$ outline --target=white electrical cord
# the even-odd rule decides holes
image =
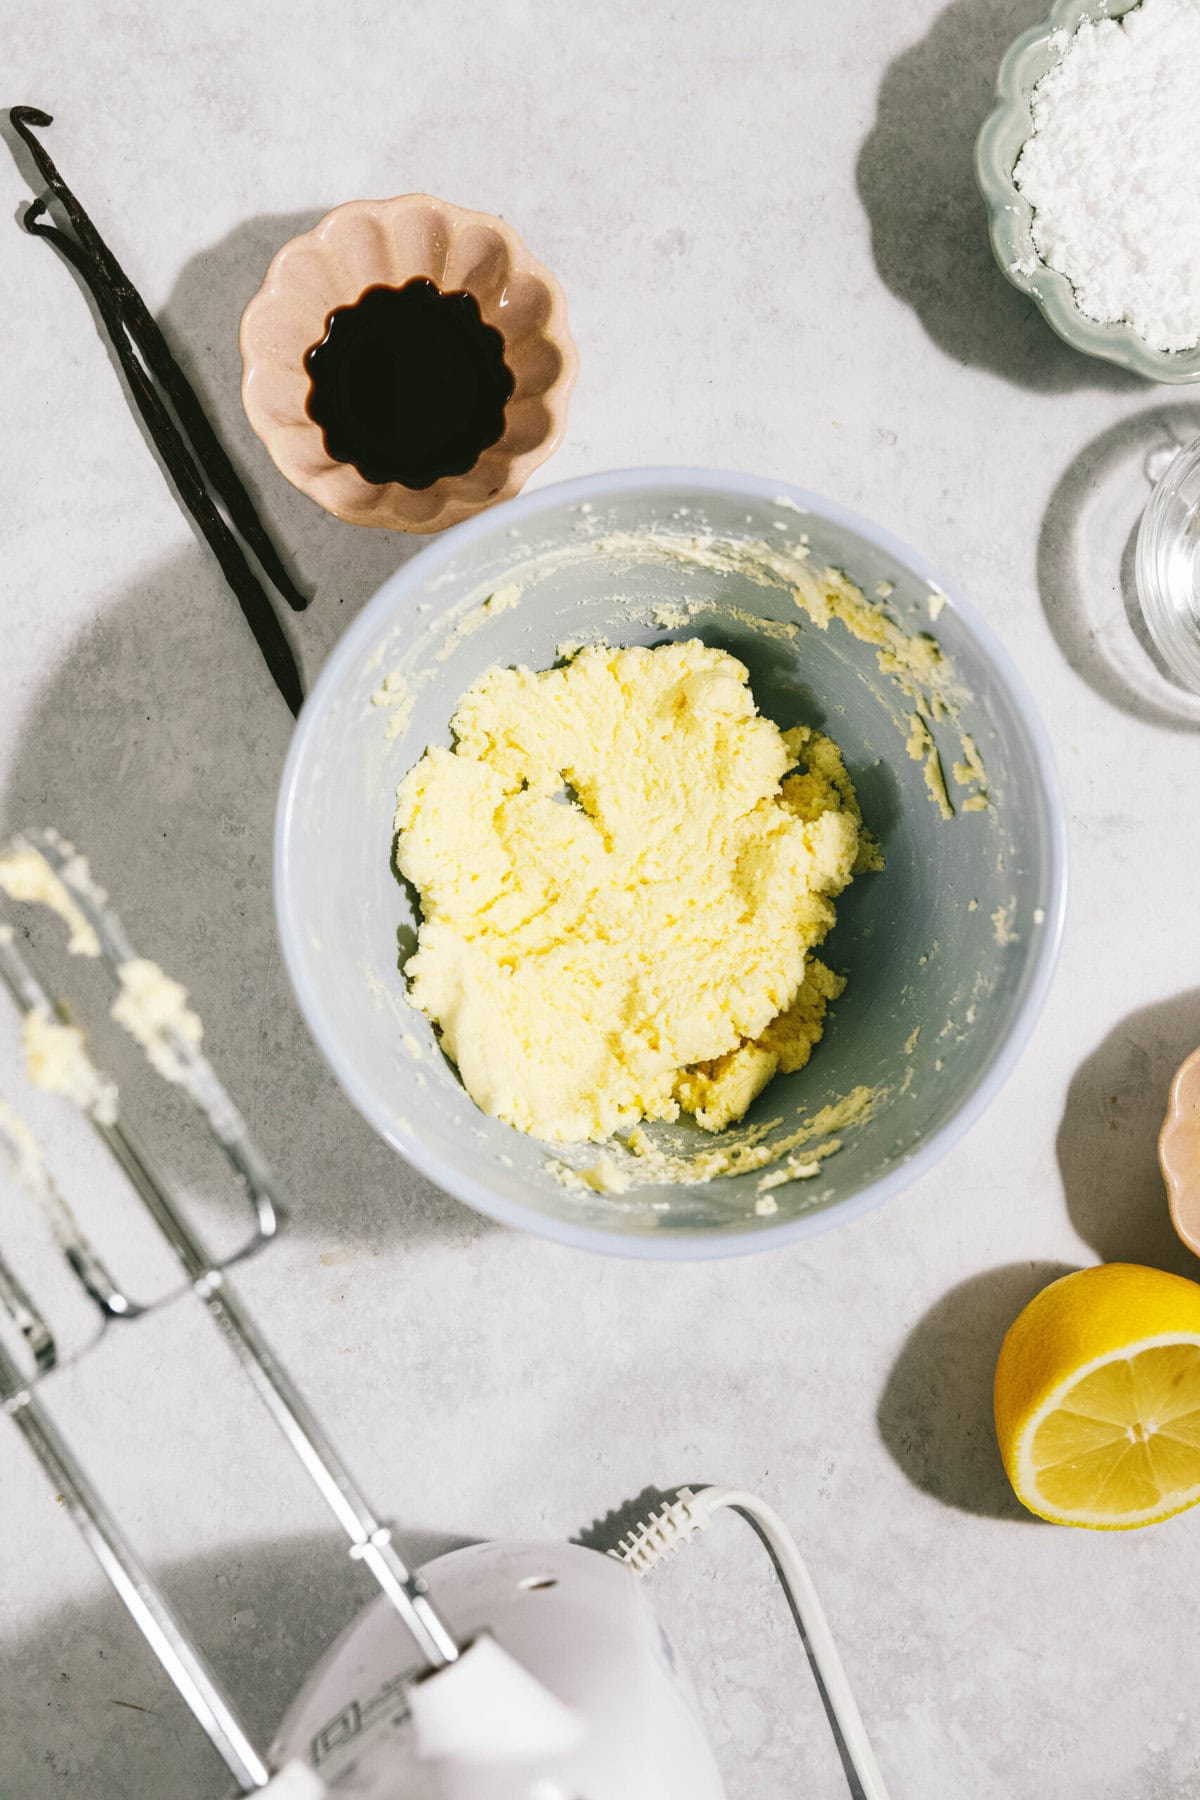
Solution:
[[[757,1496],[741,1490],[714,1486],[698,1490],[680,1489],[676,1498],[635,1528],[611,1554],[642,1576],[711,1524],[714,1514],[721,1509],[734,1509],[754,1525],[772,1555],[776,1571],[811,1652],[842,1739],[846,1755],[862,1789],[863,1800],[888,1800],[887,1791],[816,1589],[791,1534],[778,1514]]]

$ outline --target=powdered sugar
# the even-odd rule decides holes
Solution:
[[[1119,20],[1085,20],[1071,37],[1055,34],[1059,58],[1035,88],[1031,104],[1034,132],[1023,146],[1013,179],[1034,209],[1031,237],[1042,262],[1068,277],[1081,312],[1101,322],[1127,321],[1147,344],[1164,352],[1194,347],[1200,340],[1200,161],[1200,0],[1145,0]]]

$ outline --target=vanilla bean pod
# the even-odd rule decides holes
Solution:
[[[128,332],[138,346],[149,369],[169,399],[207,481],[223,501],[233,523],[255,555],[268,578],[294,610],[303,610],[310,602],[295,585],[255,509],[254,503],[213,429],[190,382],[178,364],[157,322],[31,127],[49,127],[53,116],[30,105],[11,107],[9,117],[54,197],[61,203],[84,250],[103,273]]]
[[[293,714],[297,714],[304,699],[299,670],[290,645],[268,597],[206,487],[202,473],[135,350],[105,273],[82,247],[58,228],[40,221],[46,204],[41,199],[30,204],[21,221],[28,232],[46,239],[70,262],[94,299],[137,406],[179,494],[212,549],[254,635],[271,674]]]

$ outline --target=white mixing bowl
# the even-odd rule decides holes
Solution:
[[[309,1027],[346,1093],[390,1144],[445,1189],[492,1217],[579,1246],[650,1257],[721,1256],[796,1240],[868,1210],[930,1168],[979,1116],[1014,1064],[1048,988],[1065,906],[1065,824],[1048,741],[1020,678],[989,629],[918,556],[875,527],[806,492],[738,474],[670,469],[614,472],[539,490],[456,527],[390,577],[338,644],[304,706],[282,780],[275,845],[276,908],[285,961]],[[826,728],[843,749],[869,826],[883,843],[887,870],[857,879],[838,903],[838,923],[820,954],[850,981],[807,1068],[771,1083],[746,1119],[784,1135],[864,1083],[875,1103],[814,1175],[760,1192],[754,1172],[692,1185],[677,1181],[610,1194],[565,1188],[550,1166],[557,1152],[482,1114],[466,1094],[427,1022],[407,1004],[401,965],[414,940],[414,900],[391,868],[395,787],[429,742],[449,742],[448,723],[461,692],[492,663],[552,666],[564,641],[601,636],[623,644],[692,635],[733,651],[748,667],[759,708],[785,727],[801,721]],[[967,692],[959,721],[933,724],[948,773],[965,729],[982,754],[992,805],[943,821],[905,744],[911,700],[879,666],[875,649],[836,621],[818,630],[753,545],[798,546],[807,535],[810,567],[844,569],[869,597],[882,587],[889,613],[913,631],[933,630]],[[692,1122],[652,1128],[662,1145],[687,1152],[713,1144]],[[402,730],[403,708],[371,703],[394,669],[412,706]],[[655,610],[687,603],[700,603],[684,627],[656,623]],[[515,585],[520,603],[487,609],[488,595]],[[689,539],[724,551],[689,557]]]

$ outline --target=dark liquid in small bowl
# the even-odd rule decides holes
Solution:
[[[442,293],[430,279],[418,277],[397,288],[380,285],[367,289],[355,303],[331,312],[323,339],[306,353],[304,361],[311,380],[307,411],[324,433],[326,450],[333,460],[355,466],[364,479],[374,484],[399,483],[413,490],[425,489],[442,477],[465,474],[503,433],[505,406],[513,391],[514,378],[505,361],[502,333],[483,322],[476,299],[468,292]]]

